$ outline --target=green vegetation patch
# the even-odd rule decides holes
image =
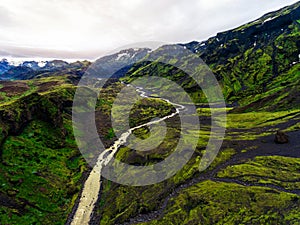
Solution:
[[[260,187],[246,187],[232,183],[226,183],[209,181],[205,181],[183,190],[180,193],[177,197],[172,198],[164,212],[163,218],[146,223],[139,224],[154,224],[152,225],[166,224],[234,224],[299,224],[300,215],[298,205],[300,200],[297,195],[274,191],[272,189]]]
[[[247,182],[257,183],[264,184],[272,184],[286,188],[291,190],[296,189],[300,189],[300,158],[294,158],[278,156],[259,156],[254,159],[242,164],[230,166],[226,168],[218,173],[218,177],[222,178],[226,178],[237,179]]]
[[[82,174],[86,169],[86,164],[79,152],[72,136],[71,121],[66,119],[65,126],[68,132],[67,136],[63,135],[61,130],[48,123],[38,120],[31,122],[19,136],[9,136],[4,143],[2,150],[2,162],[0,165],[0,195],[7,196],[17,203],[8,205],[0,207],[0,218],[1,224],[63,224],[71,210],[81,187],[80,180]]]

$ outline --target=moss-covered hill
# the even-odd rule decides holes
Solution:
[[[83,174],[87,169],[86,163],[77,148],[73,135],[70,110],[75,89],[71,84],[66,82],[67,78],[62,76],[58,78],[47,78],[29,81],[2,82],[0,114],[0,202],[0,224],[61,224],[66,220],[68,215],[71,211],[77,196],[80,191]]]
[[[269,13],[254,21],[232,30],[220,33],[206,41],[200,42],[193,42],[182,45],[201,57],[204,61],[212,70],[221,83],[226,101],[229,103],[237,103],[244,106],[259,100],[264,100],[262,105],[253,105],[256,109],[263,106],[268,108],[268,104],[279,104],[280,107],[286,107],[292,104],[299,105],[299,98],[294,90],[299,88],[298,80],[299,74],[300,48],[300,2],[275,12]],[[164,76],[178,82],[190,92],[196,101],[200,101],[197,93],[200,88],[193,88],[192,80],[188,81],[187,76],[180,70],[155,62],[149,63],[143,62],[132,68],[124,79],[126,81],[130,81],[137,76],[154,75]],[[149,55],[160,54],[160,57],[164,57],[164,46]],[[286,97],[290,95],[293,97]]]
[[[89,167],[78,149],[73,135],[72,120],[72,105],[76,87],[73,83],[77,83],[79,76],[69,71],[65,73],[58,74],[57,70],[37,78],[25,81],[0,81],[0,182],[0,224],[64,224],[72,210],[80,192]],[[106,105],[111,105],[110,96],[114,94],[111,88],[104,100],[99,100],[99,105],[105,113]],[[108,135],[108,129],[103,129],[103,137]]]

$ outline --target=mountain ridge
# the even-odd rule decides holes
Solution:
[[[202,42],[192,42],[180,45],[190,50],[201,58],[211,69],[222,86],[225,99],[228,103],[232,103],[243,106],[251,103],[258,98],[264,97],[264,93],[268,93],[285,87],[284,83],[288,83],[289,76],[286,76],[287,72],[292,77],[298,76],[297,70],[300,59],[300,2],[274,12],[269,13],[254,21],[231,30],[219,33],[214,37]],[[164,74],[163,69],[159,70],[154,63],[136,65],[125,77],[125,81],[129,81],[138,76],[135,71],[143,71],[144,74]],[[173,69],[169,71],[170,76],[166,76],[171,80],[179,77],[185,78]],[[186,83],[186,88],[190,85]]]

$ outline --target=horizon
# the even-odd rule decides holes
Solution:
[[[87,60],[92,61],[109,54],[116,52],[120,47],[147,40],[159,40],[167,44],[188,43],[192,41],[204,41],[220,32],[230,30],[257,19],[265,14],[298,2],[290,0],[281,1],[277,0],[269,0],[260,4],[259,10],[253,6],[260,1],[256,0],[251,2],[232,0],[213,1],[203,0],[197,2],[192,9],[180,1],[174,4],[165,3],[164,7],[169,7],[171,12],[170,17],[166,19],[165,10],[156,12],[159,18],[152,17],[151,11],[159,10],[156,6],[149,7],[146,0],[139,1],[133,0],[127,5],[99,2],[92,0],[89,5],[80,0],[74,0],[69,5],[69,10],[61,11],[56,7],[65,5],[68,1],[59,1],[53,0],[51,4],[41,3],[36,11],[29,7],[38,4],[37,0],[31,0],[25,5],[19,0],[5,0],[7,4],[0,5],[1,18],[0,25],[2,30],[0,38],[0,59],[9,58],[18,59],[43,58],[67,60]],[[13,15],[21,14],[32,13],[27,22],[31,25],[30,29],[23,32],[23,22],[18,21]],[[128,17],[127,13],[135,12],[136,8],[141,11],[140,22]],[[56,19],[48,18],[42,12],[51,11],[51,7],[61,16]],[[119,16],[124,19],[124,24],[116,18],[115,14],[120,11],[124,14]],[[61,22],[58,18],[71,18],[71,22]],[[47,22],[49,30],[41,26],[41,22]],[[109,15],[101,8],[115,11]],[[75,20],[72,16],[82,13],[82,21],[80,16]],[[77,33],[78,26],[87,32]],[[105,35],[97,29],[108,31]],[[161,24],[154,20],[156,20],[164,19]],[[41,20],[33,22],[34,17]],[[154,29],[148,25],[155,24]],[[48,35],[43,35],[44,30]],[[105,20],[104,24],[99,21]],[[246,13],[242,9],[247,9]],[[34,38],[35,43],[31,43]],[[76,27],[68,27],[71,25]]]

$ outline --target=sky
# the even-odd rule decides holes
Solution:
[[[138,42],[156,41],[168,43],[186,43],[194,40],[199,41],[205,40],[219,32],[233,28],[258,18],[264,14],[297,2],[293,0],[186,0],[0,0],[0,58],[5,56],[22,57],[40,57],[63,58],[94,59],[122,46]]]

